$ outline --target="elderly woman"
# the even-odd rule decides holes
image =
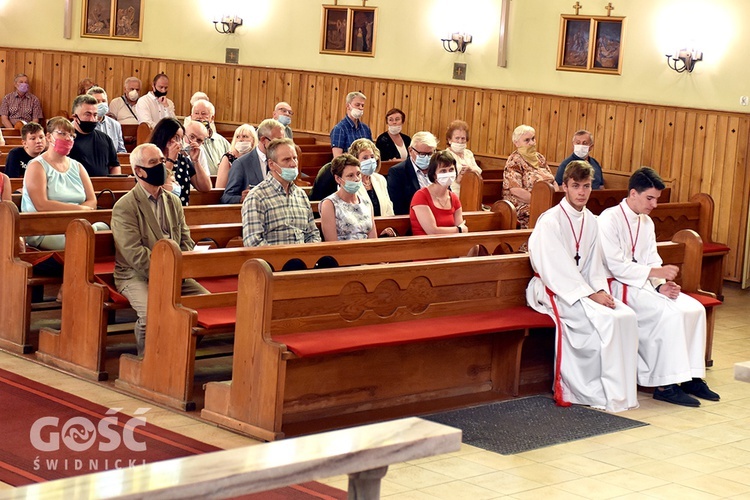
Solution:
[[[345,153],[335,158],[331,164],[331,171],[338,186],[338,190],[326,198],[320,203],[321,227],[325,241],[350,240],[377,238],[372,205],[368,196],[359,194],[362,184],[362,176],[359,162],[353,155]]]
[[[148,142],[155,144],[162,152],[166,159],[167,168],[170,172],[169,179],[165,185],[164,189],[177,195],[184,206],[188,206],[191,184],[199,191],[204,192],[211,191],[211,182],[208,173],[201,167],[196,169],[194,165],[198,163],[201,150],[199,145],[194,141],[189,143],[185,143],[185,130],[182,124],[174,118],[162,118],[155,126]]]
[[[422,188],[415,193],[410,206],[410,219],[413,235],[425,235],[463,233],[468,231],[462,216],[462,211],[459,197],[449,189],[456,178],[456,160],[449,151],[439,151],[432,155],[427,171],[427,176],[431,183],[429,186]]]
[[[78,162],[67,156],[72,148],[76,134],[72,123],[64,117],[54,117],[47,122],[47,141],[49,145],[47,151],[35,158],[28,164],[24,178],[21,206],[21,212],[96,210],[96,197],[92,183],[84,167]],[[65,248],[65,235],[47,235],[27,237],[27,244],[46,250],[60,250]],[[94,229],[107,229],[106,224],[96,223]]]
[[[536,151],[535,129],[527,125],[520,125],[513,131],[512,140],[517,149],[508,157],[503,174],[503,198],[511,202],[516,207],[518,223],[520,228],[528,228],[529,218],[529,204],[531,200],[531,191],[535,183],[541,181],[548,182],[558,191],[558,186],[546,162],[545,157]]]
[[[378,149],[372,141],[368,139],[363,138],[354,141],[349,148],[349,153],[359,161],[362,174],[362,187],[359,191],[360,195],[364,195],[368,196],[373,206],[374,216],[394,216],[393,205],[390,199],[387,188],[387,181],[385,177],[378,173],[380,166],[380,153]]]
[[[376,145],[380,152],[382,161],[397,160],[405,160],[408,155],[408,149],[412,140],[408,135],[401,133],[406,118],[404,112],[397,108],[393,108],[386,112],[386,123],[389,129],[377,137]]]
[[[78,94],[79,95],[87,94],[88,90],[98,85],[90,78],[86,77],[79,82],[77,90]]]
[[[230,147],[230,151],[224,154],[218,167],[217,176],[215,188],[225,188],[227,183],[229,172],[234,161],[253,149],[257,145],[258,139],[256,130],[252,125],[246,124],[242,124],[235,130]]]
[[[460,194],[460,184],[464,174],[469,170],[474,170],[477,174],[481,174],[481,168],[477,165],[472,152],[465,147],[469,139],[469,128],[467,122],[460,120],[454,120],[449,126],[446,133],[446,140],[449,147],[448,151],[456,158],[457,175],[456,179],[451,188],[456,194]]]

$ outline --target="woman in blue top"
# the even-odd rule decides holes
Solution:
[[[21,206],[21,212],[96,210],[96,198],[92,183],[84,167],[78,162],[66,156],[72,148],[76,133],[70,121],[62,117],[55,117],[47,122],[47,139],[49,146],[47,151],[37,157],[28,164],[24,178]],[[64,250],[65,235],[29,236],[26,241],[29,245],[48,250]]]

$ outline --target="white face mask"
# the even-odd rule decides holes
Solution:
[[[456,172],[455,171],[451,172],[438,173],[436,176],[436,180],[438,184],[445,187],[449,187],[455,181],[456,177]]]
[[[466,144],[464,143],[451,143],[450,148],[454,153],[460,154],[464,152],[466,148]]]
[[[590,146],[581,144],[578,144],[574,145],[574,154],[579,158],[584,159],[588,157]]]
[[[248,141],[249,142],[236,142],[235,145],[235,149],[239,152],[237,153],[243,154],[251,150],[252,148],[252,143]]]
[[[139,94],[138,90],[133,89],[127,93],[127,96],[130,101],[135,101],[139,98]]]
[[[392,135],[399,135],[402,130],[402,125],[393,125],[388,127],[389,133]]]
[[[354,108],[354,109],[351,110],[351,117],[355,119],[361,119],[364,113],[364,111],[363,110]]]

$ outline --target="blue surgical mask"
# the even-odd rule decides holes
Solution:
[[[423,171],[428,169],[430,161],[430,157],[429,156],[425,156],[417,155],[415,163],[418,168]]]
[[[102,118],[103,117],[109,112],[109,108],[107,103],[103,102],[97,104],[97,114],[98,118]]]
[[[348,193],[350,194],[354,194],[358,192],[363,182],[359,181],[354,181],[346,180],[343,186],[344,190]]]
[[[289,182],[293,182],[297,177],[299,172],[297,167],[290,168],[286,168],[282,167],[281,170],[280,175],[284,181]]]
[[[371,176],[375,171],[377,166],[377,162],[376,158],[370,158],[361,161],[360,164],[361,174]]]
[[[284,115],[279,115],[278,120],[283,125],[286,127],[286,126],[290,125],[290,124],[292,120],[290,116]]]

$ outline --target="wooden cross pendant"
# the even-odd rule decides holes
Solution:
[[[577,15],[579,15],[579,11],[582,7],[580,3],[577,1],[575,5],[573,5],[573,10],[574,8],[576,12],[574,13]]]
[[[574,258],[574,259],[576,262],[576,266],[580,265],[579,264],[580,258],[581,258],[579,254],[577,252]]]
[[[607,9],[607,17],[610,17],[611,15],[611,11],[615,9],[612,5],[612,4],[610,1],[607,6],[605,6],[606,11]]]

